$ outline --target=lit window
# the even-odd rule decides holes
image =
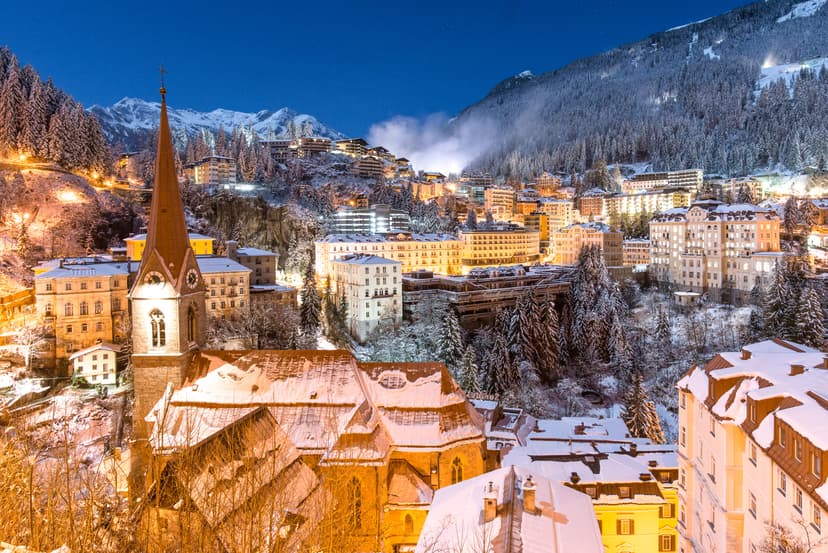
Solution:
[[[756,499],[753,493],[749,493],[749,509],[748,509],[753,518],[756,518],[756,510],[757,512],[756,503]]]
[[[352,529],[359,529],[362,525],[362,517],[361,485],[358,479],[355,476],[350,482],[348,488],[348,504],[349,508],[348,512],[349,518],[349,524]]]
[[[813,526],[818,530],[816,531],[821,531],[821,510],[819,506],[814,502],[812,512],[812,520]]]
[[[811,471],[813,475],[817,477],[821,477],[821,463],[822,459],[821,456],[821,452],[811,452],[810,456],[811,458]]]
[[[634,535],[634,521],[631,519],[617,519],[617,535]]]
[[[619,498],[623,499],[630,498],[631,496],[631,491],[629,486],[619,486],[619,490],[618,492]]]
[[[803,506],[803,493],[801,489],[797,487],[795,491],[794,506],[801,514]]]
[[[675,550],[675,537],[672,535],[664,534],[659,536],[659,552],[669,552]]]
[[[455,457],[452,463],[451,472],[451,480],[452,484],[460,483],[463,479],[463,470],[462,461],[457,457]]]

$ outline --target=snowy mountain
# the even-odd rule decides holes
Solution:
[[[292,122],[300,134],[325,137],[336,139],[345,137],[341,133],[325,125],[312,116],[298,113],[288,108],[283,108],[276,111],[263,110],[255,113],[249,113],[222,109],[218,109],[208,112],[200,112],[184,108],[177,109],[170,107],[168,113],[170,124],[177,136],[178,141],[183,143],[184,136],[193,136],[202,131],[214,133],[222,127],[228,134],[239,127],[245,130],[254,129],[261,138],[275,138],[288,136],[288,126]],[[157,127],[160,111],[160,103],[134,98],[124,98],[112,106],[106,107],[95,105],[89,109],[99,120],[106,136],[110,143],[122,142],[129,149],[140,147],[145,137]]]
[[[799,171],[811,167],[828,168],[828,24],[828,0],[762,0],[711,18],[680,26],[543,74],[520,73],[495,85],[486,97],[465,109],[449,123],[455,137],[463,138],[469,128],[493,128],[496,139],[469,167],[501,175],[534,176],[545,170],[570,172],[588,170],[597,159],[625,163],[650,161],[654,170],[700,167],[708,172],[741,175],[765,169]]]

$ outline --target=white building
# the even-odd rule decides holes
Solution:
[[[349,330],[354,338],[361,342],[365,341],[372,331],[383,324],[398,327],[402,320],[402,263],[377,256],[356,254],[343,257],[332,262],[331,288],[336,297],[345,297],[347,305],[347,318]]]
[[[794,550],[822,553],[828,551],[828,527],[822,525],[828,506],[827,472],[828,432],[824,423],[828,415],[828,359],[822,352],[800,345],[776,339],[745,346],[740,351],[719,353],[705,367],[695,366],[679,382],[679,551],[751,553],[761,551],[771,525],[783,526],[792,536],[811,547]]]
[[[76,352],[69,357],[69,361],[72,365],[74,375],[84,378],[91,385],[117,386],[117,356],[121,349],[120,345],[105,342],[101,342]]]

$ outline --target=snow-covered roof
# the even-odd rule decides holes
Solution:
[[[435,550],[468,553],[484,550],[493,553],[510,553],[517,550],[526,553],[602,553],[604,549],[592,504],[589,497],[556,481],[548,479],[525,467],[511,466],[499,469],[439,490],[436,493],[415,551],[422,553]],[[485,521],[483,511],[485,497],[493,497],[496,503],[496,512],[493,520]],[[536,510],[530,511],[524,508],[525,486],[534,490]],[[478,536],[487,536],[485,545],[479,543]],[[513,549],[506,544],[521,544],[521,549]]]
[[[239,255],[248,256],[271,256],[276,257],[279,255],[275,253],[267,250],[250,247],[243,247],[236,250]]]
[[[65,264],[54,268],[35,276],[35,279],[72,278],[102,276],[125,276],[129,275],[130,265],[128,262],[101,262],[97,263],[89,263]],[[132,268],[137,270],[137,264],[133,264]]]
[[[69,358],[70,361],[87,354],[92,352],[101,350],[110,351],[117,353],[121,351],[122,347],[119,345],[106,342],[102,342],[93,345],[86,348],[73,353]]]
[[[210,256],[196,256],[197,263],[202,274],[237,272],[253,272],[248,268],[226,257]]]
[[[455,241],[459,240],[455,235],[448,234],[398,233],[396,234],[329,234],[316,242],[333,243],[371,243],[394,242],[410,241],[423,242],[432,242]]]
[[[559,232],[576,229],[580,229],[591,230],[598,232],[605,233],[614,232],[611,227],[607,224],[602,222],[585,222],[583,223],[574,223],[560,229]]]
[[[138,241],[146,241],[147,237],[146,233],[141,233],[128,237],[124,239],[125,242]],[[192,233],[188,233],[189,240],[214,240],[214,238],[198,233]]]
[[[368,265],[386,264],[393,265],[402,265],[401,262],[374,255],[353,254],[351,255],[344,256],[333,261],[332,263],[336,264],[340,263],[345,264]]]

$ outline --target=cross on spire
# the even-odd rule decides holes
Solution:
[[[165,74],[168,73],[168,72],[162,64],[160,67],[161,83],[161,85],[160,92],[162,96],[164,96],[166,92],[165,83]]]

